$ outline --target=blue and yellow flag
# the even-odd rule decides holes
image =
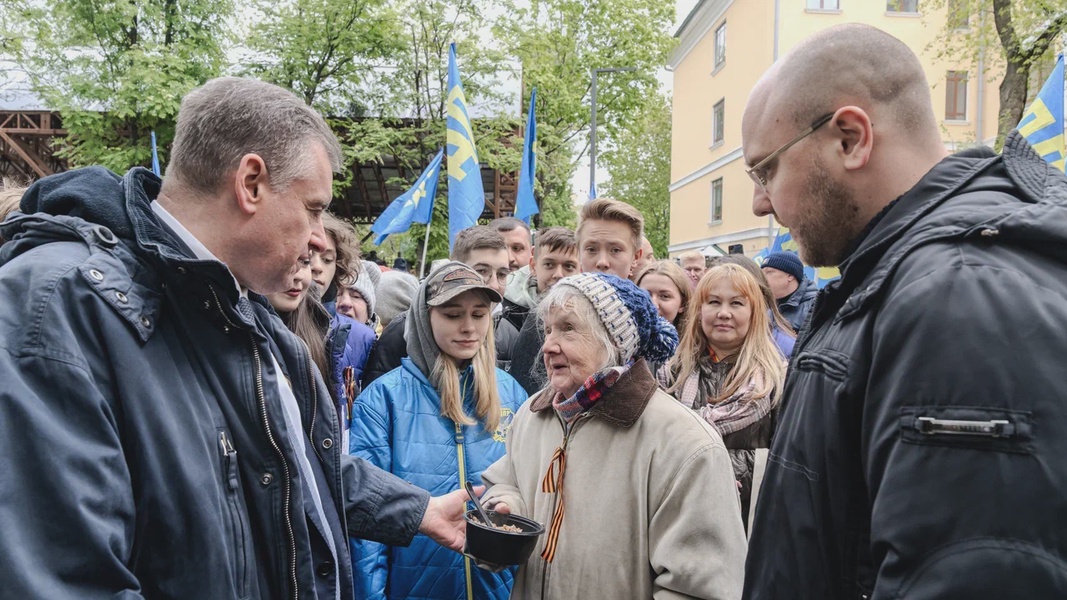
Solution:
[[[536,121],[534,112],[536,96],[536,88],[532,89],[525,134],[522,161],[516,199],[514,216],[529,225],[531,216],[540,213],[534,194],[534,183],[536,172],[536,154],[533,146],[536,141]]]
[[[1064,106],[1064,55],[1058,57],[1055,68],[1030,107],[1024,114],[1017,128],[1021,135],[1025,138],[1038,154],[1061,172],[1065,171],[1065,160],[1066,154],[1064,136],[1065,125]]]
[[[476,149],[465,97],[456,63],[455,43],[451,43],[449,53],[447,116],[449,230],[449,249],[459,231],[475,225],[485,206],[485,199],[481,176],[480,163]]]
[[[379,246],[390,234],[407,232],[413,223],[427,224],[431,220],[434,200],[436,192],[443,153],[442,149],[433,159],[420,176],[411,189],[395,199],[381,214],[372,225],[371,232],[379,234],[374,243]]]

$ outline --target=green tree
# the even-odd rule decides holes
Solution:
[[[366,108],[360,100],[364,83],[378,67],[400,50],[400,33],[395,12],[386,0],[290,0],[283,2],[260,0],[257,6],[263,16],[253,27],[248,42],[247,73],[292,90],[312,106],[329,115],[357,114]]]
[[[598,158],[611,174],[611,179],[604,184],[606,195],[629,203],[641,212],[645,220],[645,233],[658,257],[666,257],[669,234],[671,130],[671,105],[669,99],[658,93],[649,97],[630,122],[622,126],[617,133],[610,149]]]
[[[611,140],[621,125],[629,122],[642,104],[659,89],[654,74],[665,62],[674,42],[667,31],[674,18],[674,3],[660,0],[533,0],[527,4],[506,0],[508,17],[497,22],[497,35],[507,43],[509,52],[520,59],[524,95],[535,85],[538,89],[537,111],[539,144],[538,167],[544,225],[556,225],[559,218],[573,224],[574,216],[571,181],[577,167],[588,151],[588,135],[590,120],[591,73],[594,68],[633,67],[637,71],[607,74],[598,77],[598,132],[605,141]]]
[[[400,50],[389,58],[389,67],[377,70],[366,87],[374,92],[363,97],[369,111],[375,118],[338,120],[335,125],[341,132],[349,163],[379,161],[391,156],[399,166],[403,175],[395,183],[405,187],[413,184],[437,151],[446,146],[446,107],[449,45],[457,41],[457,56],[480,160],[493,168],[509,171],[517,168],[521,160],[521,138],[514,144],[515,119],[506,115],[505,107],[516,100],[499,88],[500,75],[509,71],[506,57],[486,35],[490,31],[487,16],[494,6],[480,1],[408,0],[398,5],[400,37]],[[431,227],[427,261],[448,257],[447,176],[442,168]],[[426,228],[416,224],[407,234],[389,238],[407,257],[421,249]]]
[[[986,72],[997,69],[1003,69],[1003,79],[1000,85],[1000,104],[996,147],[1000,149],[1006,136],[1019,122],[1032,96],[1043,82],[1032,82],[1032,70],[1043,61],[1050,60],[1050,49],[1057,38],[1067,31],[1067,7],[1062,0],[931,0],[928,9],[932,11],[948,10],[948,18],[934,45],[940,58],[966,59],[983,64]],[[987,76],[985,72],[977,76]]]
[[[99,0],[56,0],[45,3],[28,0],[0,0],[0,12],[7,14],[7,33],[0,36],[16,40],[8,44],[12,60],[27,73],[31,89],[51,108],[60,112],[69,135],[62,142],[61,154],[73,165],[101,164],[118,171],[150,162],[149,133],[156,130],[162,148],[173,139],[174,124],[182,95],[221,71],[227,38],[226,20],[233,14],[230,0],[151,0],[110,2]]]

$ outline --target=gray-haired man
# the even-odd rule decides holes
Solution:
[[[328,392],[301,342],[287,331],[261,295],[286,289],[301,253],[324,246],[321,216],[332,198],[332,173],[340,168],[340,147],[324,120],[290,92],[256,81],[228,78],[210,81],[183,99],[167,178],[162,182],[142,168],[120,177],[98,167],[43,178],[24,195],[21,215],[3,226],[9,241],[0,253],[0,472],[5,492],[0,495],[0,580],[11,597],[350,598],[353,592],[347,539],[351,535],[403,546],[420,530],[454,549],[462,546],[462,499],[457,493],[437,499],[344,453]]]

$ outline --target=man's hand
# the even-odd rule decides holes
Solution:
[[[459,489],[444,495],[431,498],[418,530],[443,546],[458,552],[462,552],[465,541],[465,521],[466,503],[468,496],[465,490]],[[485,491],[485,486],[474,486],[475,493],[479,496]]]

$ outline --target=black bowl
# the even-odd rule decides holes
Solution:
[[[514,532],[479,524],[481,520],[476,509],[466,512],[466,553],[482,561],[498,565],[516,565],[525,563],[536,546],[538,539],[544,532],[544,527],[535,521],[516,515],[504,515],[491,511],[487,511],[488,516],[495,526],[510,525],[521,528],[523,532]]]

